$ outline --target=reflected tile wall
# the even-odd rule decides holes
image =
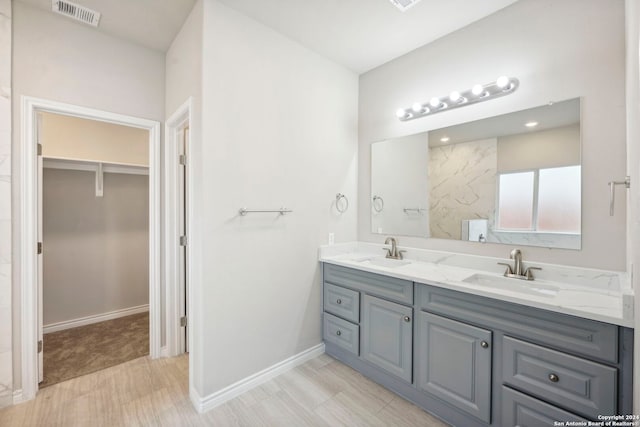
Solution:
[[[431,237],[461,240],[461,226],[462,220],[478,219],[488,219],[491,224],[495,209],[496,190],[495,179],[497,171],[497,139],[488,139],[477,141],[433,147],[429,149],[429,175],[430,227]]]
[[[12,333],[11,310],[11,87],[11,0],[0,0],[0,408],[12,404],[13,398],[12,373],[12,350],[11,341]]]

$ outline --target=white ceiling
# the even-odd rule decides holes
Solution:
[[[160,51],[166,51],[177,34],[194,5],[196,0],[69,0],[72,2],[92,9],[102,14],[98,30],[136,43]],[[51,11],[51,0],[18,0],[45,10]],[[65,17],[59,19],[71,19]]]
[[[518,0],[422,0],[405,12],[401,12],[388,0],[217,0],[268,26],[324,56],[358,73],[363,73],[459,29],[513,3]],[[98,30],[161,51],[167,50],[197,0],[69,0],[102,13]],[[51,11],[51,0],[17,0],[47,10]]]
[[[401,12],[388,0],[218,0],[226,5],[239,11],[291,38],[322,55],[358,73],[363,73],[459,29],[515,2],[517,0],[422,0],[405,12]]]

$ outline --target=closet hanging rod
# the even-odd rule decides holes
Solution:
[[[427,210],[424,208],[403,208],[404,213],[413,212],[411,211],[419,213]]]
[[[286,213],[290,213],[294,211],[285,207],[282,207],[278,209],[266,209],[262,210],[258,209],[254,209],[240,208],[238,213],[242,216],[244,216],[249,213],[278,213],[281,215],[285,215]]]

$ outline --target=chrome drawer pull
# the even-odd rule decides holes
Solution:
[[[336,303],[340,305],[342,302],[342,300],[341,299],[337,299],[336,302]]]
[[[482,348],[488,348],[489,346],[488,342],[484,341],[480,341],[482,342],[480,344]]]
[[[339,329],[336,333],[336,335],[340,336],[341,335],[341,331]]]
[[[404,319],[405,322],[410,322],[410,320],[411,320],[409,316],[405,316]]]
[[[548,377],[551,382],[558,382],[559,380],[559,376],[553,373],[550,373]]]

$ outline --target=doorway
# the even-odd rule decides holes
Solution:
[[[22,96],[21,172],[21,203],[23,215],[21,227],[21,261],[22,307],[21,338],[23,400],[34,398],[38,388],[39,372],[42,365],[41,341],[43,326],[41,286],[42,270],[42,248],[40,216],[38,214],[42,187],[38,181],[39,164],[42,160],[38,153],[39,133],[37,117],[39,113],[50,113],[143,129],[148,132],[148,263],[149,329],[149,354],[153,359],[161,354],[160,293],[160,177],[159,173],[160,159],[160,124],[154,121],[30,97]]]
[[[43,327],[42,364],[39,368],[39,389],[135,359],[149,354],[149,233],[148,130],[47,112],[37,112],[39,165],[38,187],[42,189],[38,212],[42,247],[42,268],[39,273],[42,321],[38,325]]]

